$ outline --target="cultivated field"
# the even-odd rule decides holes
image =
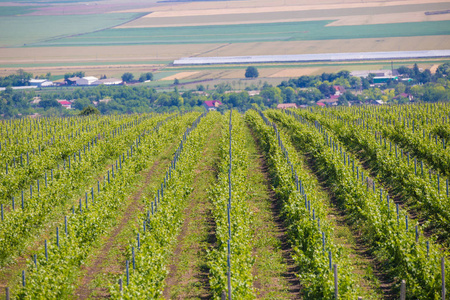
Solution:
[[[36,46],[84,46],[117,45],[168,44],[174,45],[204,43],[240,43],[308,40],[322,40],[372,38],[403,37],[439,35],[446,35],[450,33],[450,21],[437,21],[408,23],[341,26],[326,26],[333,21],[326,20],[322,21],[294,22],[272,23],[260,23],[249,26],[245,24],[180,27],[173,27],[109,29],[92,33],[32,44]]]
[[[179,2],[138,1],[125,4],[114,0],[106,0],[99,2],[89,1],[83,2],[33,1],[25,3],[0,2],[0,26],[2,30],[0,43],[0,74],[11,74],[19,68],[38,73],[64,74],[68,70],[82,70],[97,76],[104,74],[117,76],[124,72],[158,71],[180,57],[199,56],[234,56],[383,51],[432,50],[450,49],[450,14],[426,15],[424,12],[450,10],[450,3],[445,0],[364,1],[350,0],[328,0],[318,3],[308,0],[267,0]],[[295,73],[280,70],[280,74],[268,74],[268,76],[282,76]],[[306,70],[295,72],[299,74],[312,73],[309,65]],[[232,76],[228,71],[223,73],[225,78]],[[200,72],[197,76],[204,78],[205,73]]]

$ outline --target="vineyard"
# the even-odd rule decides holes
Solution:
[[[154,114],[3,120],[0,129],[0,299],[334,299],[449,299],[450,279],[449,249],[450,245],[450,104],[437,103],[383,107],[375,106],[256,111],[250,110],[243,114],[233,111],[226,112]]]

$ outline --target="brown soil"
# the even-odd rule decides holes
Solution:
[[[342,239],[340,239],[342,246],[351,249],[359,259],[366,265],[372,267],[374,276],[378,279],[380,288],[382,293],[383,299],[395,299],[394,290],[394,284],[395,282],[384,273],[382,269],[382,262],[377,260],[371,250],[364,241],[361,233],[356,227],[352,225],[344,209],[341,207],[336,198],[326,183],[326,179],[322,176],[319,173],[315,166],[314,160],[311,156],[307,155],[305,157],[305,161],[311,172],[313,174],[317,177],[321,187],[329,196],[331,203],[330,212],[329,216],[335,219],[336,226],[341,227],[349,227],[356,241],[356,245],[354,246],[348,244]],[[362,269],[355,268],[355,273],[362,275],[365,273]],[[360,284],[363,289],[369,288],[362,278]]]
[[[215,160],[214,151],[217,144],[213,142],[204,148],[202,155],[203,159],[198,163],[197,167],[194,171],[196,175],[193,182],[194,189],[189,198],[189,204],[184,211],[185,219],[180,233],[177,239],[177,245],[173,253],[169,267],[169,273],[165,281],[166,286],[163,293],[164,298],[169,299],[185,299],[189,298],[202,299],[211,299],[212,296],[209,287],[209,271],[206,265],[206,249],[213,249],[215,242],[215,224],[210,209],[209,201],[206,196],[208,186],[210,185],[205,182],[216,173],[214,168]],[[191,235],[202,235],[202,230],[206,230],[208,234],[204,234],[205,239],[199,243],[189,243],[188,238]],[[187,270],[180,268],[181,258],[184,255],[189,256],[189,265]],[[219,124],[214,128],[207,141],[215,141],[212,137],[220,134]],[[178,289],[174,293],[174,287]]]
[[[74,294],[76,295],[78,299],[86,299],[91,295],[94,290],[90,287],[90,283],[102,272],[117,273],[121,273],[121,262],[119,261],[112,262],[106,266],[104,266],[106,261],[108,261],[108,255],[113,248],[116,247],[120,250],[124,250],[126,245],[119,245],[117,239],[119,235],[133,219],[137,212],[143,209],[144,206],[140,200],[146,186],[153,180],[153,176],[156,171],[161,165],[165,165],[169,160],[168,158],[155,161],[146,174],[145,180],[143,186],[138,191],[134,193],[123,215],[115,229],[112,232],[106,239],[102,247],[98,252],[97,256],[93,262],[87,266],[82,266],[81,270],[85,272],[85,276],[81,280]],[[99,292],[101,296],[108,296],[107,289],[101,287]],[[169,153],[175,145],[174,143],[165,153]]]
[[[281,243],[281,252],[286,269],[283,275],[282,273],[283,279],[288,283],[288,291],[292,299],[301,299],[301,291],[302,287],[297,276],[298,272],[298,268],[295,263],[292,257],[293,251],[289,242],[286,228],[281,214],[282,206],[281,200],[277,198],[271,186],[267,162],[264,156],[263,156],[257,140],[250,128],[251,134],[255,142],[258,153],[258,165],[256,170],[262,173],[264,177],[264,183],[266,187],[266,192],[269,196],[272,219],[275,223],[276,231],[268,234],[273,234]],[[255,288],[259,291],[258,298],[263,298],[269,290],[280,289],[280,287],[277,280],[273,280],[271,284],[275,285],[261,291],[261,285],[258,279],[254,283]],[[258,271],[255,269],[253,274],[257,275]]]

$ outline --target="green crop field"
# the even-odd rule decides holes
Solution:
[[[34,11],[37,7],[33,6],[4,6],[6,7],[1,7],[0,12],[0,17],[10,16],[14,16],[24,14],[30,13]]]
[[[64,37],[81,34],[112,27],[125,22],[139,16],[139,14],[131,13],[122,13],[118,14],[103,14],[81,15],[38,16],[19,16],[21,17],[10,16],[0,17],[0,27],[2,31],[0,39],[0,46],[19,46],[33,43],[42,42],[59,37]]]
[[[262,24],[254,24],[250,26],[244,24],[234,25],[200,26],[149,28],[119,29],[110,29],[87,34],[32,44],[34,46],[78,46],[103,45],[163,44],[204,43],[236,43],[282,41],[313,40],[370,38],[400,37],[438,35],[450,35],[450,21],[417,22],[413,23],[385,24],[349,26],[325,26],[333,21],[323,21],[297,22]]]

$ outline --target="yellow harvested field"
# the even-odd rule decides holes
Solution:
[[[316,74],[318,71],[319,73],[320,68],[292,68],[288,69],[284,69],[275,73],[270,75],[269,77],[276,78],[280,78],[286,77],[284,78],[293,77],[300,77],[300,76]]]
[[[181,72],[174,75],[168,76],[161,79],[160,79],[161,81],[168,80],[173,81],[171,80],[179,79],[179,80],[187,78],[200,72]]]
[[[346,40],[345,39],[337,40],[288,41],[244,43],[228,44],[199,56],[235,56],[258,55],[277,55],[300,54],[323,53],[335,53],[384,51],[441,50],[449,49],[449,40],[440,36],[420,36],[418,37],[403,37],[381,38],[373,38]]]
[[[394,23],[449,20],[450,14],[434,15],[425,15],[423,11],[419,11],[413,7],[411,12],[400,12],[392,13],[390,7],[393,7],[432,3],[448,3],[448,0],[415,0],[393,1],[374,1],[362,2],[350,0],[346,1],[329,0],[318,4],[314,2],[305,0],[293,0],[266,2],[268,1],[255,1],[224,1],[180,3],[134,10],[122,11],[123,12],[149,12],[145,16],[117,27],[116,28],[178,27],[183,26],[220,25],[242,24],[310,21],[319,20],[338,20],[332,26]],[[354,11],[347,10],[359,8],[365,8],[368,13],[367,15],[354,15]],[[378,13],[371,14],[370,8],[378,8]],[[381,8],[385,13],[379,12]]]
[[[391,14],[369,15],[349,16],[343,17],[338,20],[325,26],[338,26],[359,25],[382,24],[396,23],[413,22],[438,21],[445,21],[450,20],[450,14],[427,15],[423,12],[410,12],[406,13],[395,13]]]
[[[169,45],[142,45],[120,46],[99,46],[77,47],[58,47],[14,48],[0,48],[0,64],[19,64],[66,63],[84,63],[121,62],[144,61],[148,60],[153,61],[164,61],[171,60],[185,56],[199,55],[218,47],[218,44],[186,44],[181,47]]]
[[[175,16],[204,15],[232,13],[240,14],[245,13],[254,13],[281,11],[294,11],[309,10],[332,9],[367,7],[376,7],[419,4],[448,2],[448,0],[408,0],[386,1],[371,0],[367,1],[355,0],[324,0],[319,2],[308,0],[251,0],[249,1],[212,1],[169,3],[165,5],[155,6],[151,6],[144,8],[116,11],[122,13],[159,13],[164,12],[167,14],[157,14],[157,16],[166,16],[164,17]]]

